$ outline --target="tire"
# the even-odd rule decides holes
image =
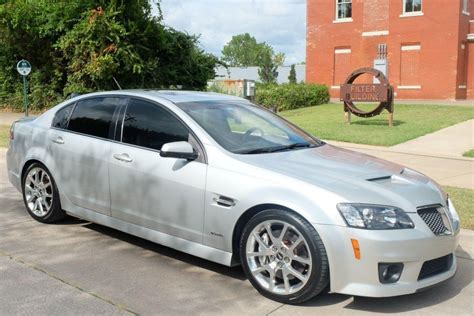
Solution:
[[[300,216],[289,211],[277,209],[273,209],[260,212],[250,219],[243,231],[240,242],[240,257],[243,268],[251,284],[265,297],[286,304],[298,304],[308,300],[323,292],[329,283],[329,265],[325,248],[319,235],[313,226]],[[284,230],[284,236],[280,235]],[[272,236],[267,232],[271,231]]]
[[[45,223],[54,223],[66,217],[66,213],[62,210],[59,195],[56,184],[49,171],[45,166],[39,163],[33,163],[28,167],[23,176],[22,181],[22,186],[23,200],[26,208],[31,217],[40,222]]]

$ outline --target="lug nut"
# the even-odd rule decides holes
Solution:
[[[285,263],[289,263],[290,261],[291,260],[287,257],[284,258]]]
[[[285,247],[281,247],[280,249],[282,253],[286,253],[286,248]]]
[[[273,262],[275,260],[275,256],[273,255],[271,255],[270,258]]]
[[[279,251],[277,250],[279,249],[275,246],[271,249],[275,252]]]

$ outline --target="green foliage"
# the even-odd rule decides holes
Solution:
[[[275,54],[273,48],[265,42],[258,43],[254,37],[247,33],[233,36],[231,40],[226,44],[222,50],[222,61],[226,66],[235,67],[239,67],[262,66],[268,56],[273,59],[277,66],[283,65],[285,58],[285,54],[280,52]]]
[[[295,109],[323,104],[329,102],[329,91],[327,87],[323,85],[311,84],[283,84],[279,85],[269,84],[261,84],[257,86],[256,93],[256,102],[266,107],[271,108],[276,107],[280,110],[286,110]]]
[[[462,156],[467,157],[474,158],[474,149],[472,149],[468,151],[462,154],[464,155]]]
[[[394,114],[394,127],[388,127],[388,112],[384,111],[380,115],[369,118],[361,118],[353,115],[351,124],[344,123],[344,113],[342,103],[334,103],[282,112],[279,114],[321,139],[373,145],[392,146],[419,137],[470,119],[474,119],[474,112],[471,107],[412,104],[408,105],[396,103]],[[375,104],[362,104],[358,103],[357,106],[366,111],[373,109]]]
[[[275,61],[275,60],[272,55],[268,53],[263,56],[261,64],[259,69],[258,70],[258,74],[262,83],[267,84],[269,84],[276,83],[278,75],[278,71],[277,70],[278,66]]]
[[[123,88],[164,88],[180,85],[188,89],[205,89],[208,79],[213,78],[217,58],[202,51],[197,45],[197,37],[163,26],[161,16],[152,16],[149,0],[126,1],[122,0],[78,0],[72,1],[50,0],[11,0],[0,2],[0,107],[11,106],[21,109],[22,105],[21,97],[22,81],[15,68],[16,61],[23,58],[31,61],[33,72],[29,77],[30,101],[33,108],[37,110],[53,105],[70,93],[116,89],[115,78]]]
[[[290,84],[296,84],[297,82],[295,66],[296,65],[292,64],[290,70],[290,72],[288,78]]]

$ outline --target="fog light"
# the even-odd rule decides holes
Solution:
[[[404,267],[403,263],[379,263],[378,266],[379,277],[379,281],[383,284],[396,283],[400,278]]]

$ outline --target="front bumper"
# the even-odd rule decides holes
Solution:
[[[384,297],[395,296],[413,293],[442,282],[454,276],[456,269],[456,259],[454,253],[458,244],[459,234],[447,236],[435,236],[421,220],[415,222],[415,229],[392,230],[366,230],[340,226],[313,224],[320,235],[325,245],[330,265],[330,272],[331,292],[360,296],[377,297]],[[419,280],[418,279],[424,262],[445,256],[453,253],[451,266],[444,272]],[[378,263],[403,263],[403,270],[400,278],[396,283],[382,284],[379,279]],[[358,239],[360,250],[360,260],[356,259],[352,245],[351,239]]]

